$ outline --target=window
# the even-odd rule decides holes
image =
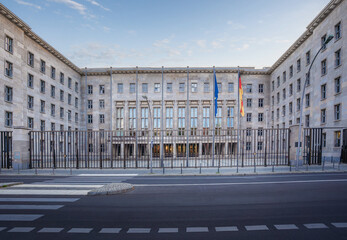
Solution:
[[[341,65],[341,49],[339,49],[339,50],[335,52],[335,67],[337,67]]]
[[[60,118],[62,118],[63,120],[64,116],[64,108],[60,107]]]
[[[103,114],[99,114],[99,122],[100,124],[104,124],[105,122],[105,115]]]
[[[300,92],[301,90],[301,79],[299,79],[301,78],[297,79],[297,92]]]
[[[93,122],[93,115],[92,114],[88,114],[87,117],[87,122],[88,124],[92,124]]]
[[[326,40],[326,35],[327,37],[326,33],[325,35],[321,37],[321,44],[322,50],[325,50],[326,48],[325,42]]]
[[[264,84],[259,84],[258,87],[258,92],[260,93],[264,93]]]
[[[148,107],[145,107],[141,108],[141,128],[144,129],[148,129]]]
[[[204,85],[204,92],[209,92],[210,90],[210,86],[208,82],[205,82]]]
[[[64,85],[64,73],[60,72],[60,83]]]
[[[40,81],[40,91],[41,93],[45,93],[45,81],[41,80]]]
[[[87,88],[87,92],[89,95],[93,94],[93,85],[88,85]]]
[[[54,67],[52,65],[51,67],[51,78],[54,79],[55,79],[56,73],[56,71]]]
[[[274,91],[274,88],[275,84],[273,80],[272,82],[272,86],[271,84],[272,88],[272,91]]]
[[[78,98],[76,96],[75,101],[75,108],[78,108]]]
[[[153,110],[153,129],[158,130],[161,128],[161,119],[160,121],[161,115],[161,111],[159,110],[162,110],[158,107],[154,107]]]
[[[335,79],[335,93],[337,94],[341,92],[340,77],[336,78]]]
[[[271,112],[271,118],[273,122],[274,119],[274,111]]]
[[[326,123],[326,109],[321,109],[321,122],[322,124]]]
[[[78,92],[79,85],[78,87],[78,82],[75,82],[75,92],[78,93],[79,91]]]
[[[5,63],[5,75],[8,77],[12,77],[13,75],[13,64],[11,62],[7,61]]]
[[[246,142],[246,151],[250,151],[251,149],[251,142]]]
[[[34,86],[34,76],[32,74],[28,74],[28,83],[27,83],[29,88],[33,88]]]
[[[335,25],[335,39],[337,40],[341,38],[341,22],[339,22],[339,23]]]
[[[310,51],[306,52],[306,65],[309,65],[310,63]]]
[[[8,127],[12,127],[13,121],[13,113],[11,112],[5,111],[5,126]]]
[[[232,128],[234,127],[233,123],[234,117],[234,108],[232,107],[227,107],[227,126],[228,128]]]
[[[322,133],[322,147],[326,147],[326,133]]]
[[[123,93],[123,83],[118,83],[117,86],[117,92],[119,93]]]
[[[34,97],[32,96],[28,96],[27,101],[27,105],[28,109],[34,110],[33,109],[34,105]]]
[[[72,114],[71,110],[68,110],[68,121],[71,121],[72,119]]]
[[[229,82],[228,85],[228,91],[229,93],[234,92],[234,83]]]
[[[27,120],[27,126],[29,129],[33,129],[34,125],[34,119],[32,117],[28,117]]]
[[[341,143],[341,131],[335,131],[334,134],[334,147],[340,147]]]
[[[99,85],[99,94],[101,95],[105,94],[105,85]],[[134,93],[135,91],[135,83],[134,85]]]
[[[183,107],[179,107],[178,110],[178,125],[179,135],[184,135],[185,127],[185,108]]]
[[[277,80],[277,89],[280,85],[280,77],[278,75]]]
[[[191,83],[191,89],[192,93],[196,93],[197,91],[197,83]]]
[[[179,83],[179,92],[184,92],[185,90],[185,83]]]
[[[300,106],[301,108],[300,103],[300,98],[298,98],[297,101],[297,111],[300,111]]]
[[[305,115],[305,126],[308,127],[310,126],[310,115]]]
[[[60,101],[64,102],[64,91],[62,90],[60,90]]]
[[[247,84],[246,87],[246,92],[248,93],[252,93],[252,84]]]
[[[293,94],[293,84],[290,84],[289,87],[289,96],[292,96]]]
[[[286,106],[284,106],[286,105],[282,106],[282,116],[285,116],[286,114]]]
[[[335,121],[336,121],[340,120],[341,116],[341,104],[338,104],[334,105],[334,111]]]
[[[247,99],[247,107],[252,107],[252,99]]]
[[[301,70],[301,59],[298,59],[297,62],[297,72],[300,72]]]
[[[154,86],[154,92],[156,93],[160,93],[160,87],[161,89],[160,83],[155,83]]]
[[[51,104],[51,116],[53,116],[54,118],[55,114],[55,105],[53,104]]]
[[[260,151],[263,149],[263,142],[258,142],[257,145],[257,150]]]
[[[262,98],[258,99],[258,106],[259,108],[263,108],[264,106],[264,100],[265,99]]]
[[[220,94],[222,91],[222,83],[217,83],[218,91]]]
[[[215,119],[215,128],[221,128],[222,126],[222,107],[218,107],[217,109],[217,113]]]
[[[148,93],[148,83],[142,83],[142,93]]]
[[[13,88],[11,87],[5,86],[5,101],[8,102],[12,102],[13,100]]]
[[[258,128],[257,133],[258,136],[263,136],[263,129],[262,128]]]
[[[289,69],[289,76],[290,78],[293,77],[293,65],[291,65]]]
[[[190,121],[191,135],[196,135],[197,123],[198,118],[197,113],[197,107],[191,107],[190,112]]]
[[[274,104],[274,96],[272,96],[271,101],[273,107]]]
[[[324,85],[321,85],[321,98],[322,100],[326,99],[326,84],[322,84]]]
[[[68,104],[71,105],[72,103],[72,98],[71,94],[68,94]]]
[[[166,110],[166,129],[173,129],[173,108],[171,107],[167,107]]]
[[[123,129],[124,127],[124,112],[122,107],[118,107],[117,109],[116,107],[116,129]]]
[[[29,66],[34,67],[34,54],[30,52],[28,52],[28,56],[27,63]]]
[[[104,109],[105,107],[105,102],[102,98],[102,100],[99,100],[99,107],[100,109]]]
[[[41,131],[45,131],[45,122],[46,121],[42,120],[40,122],[40,127]]]
[[[136,129],[136,114],[137,116],[136,112],[136,108],[132,107],[130,108],[129,109],[129,130],[133,130]]]
[[[278,91],[277,96],[277,105],[280,101],[280,93]]]
[[[203,107],[203,125],[204,135],[209,134],[205,131],[209,131],[208,130],[210,126],[209,119],[210,121],[210,107]]]
[[[247,113],[246,117],[246,121],[249,122],[251,122],[252,118],[252,114],[251,113]]]
[[[78,113],[75,113],[75,123],[78,123]]]
[[[309,107],[310,105],[310,93],[309,93],[305,95],[305,107]]]
[[[72,87],[72,80],[69,76],[68,78],[68,88],[71,89]]]
[[[167,91],[168,93],[172,93],[173,89],[172,91],[172,83],[167,83]]]
[[[41,113],[45,113],[45,101],[41,100],[40,101],[40,111]]]
[[[44,75],[46,71],[46,62],[44,60],[40,60],[40,70]]]
[[[285,87],[282,91],[282,96],[284,101],[286,98],[286,90]]]
[[[258,122],[263,122],[263,113],[258,113]]]
[[[5,50],[11,53],[13,53],[13,39],[11,37],[7,36],[6,35],[5,44]]]
[[[292,114],[293,112],[293,104],[291,101],[289,104],[289,114]]]
[[[93,107],[93,100],[88,100],[87,105],[88,109],[92,109]]]

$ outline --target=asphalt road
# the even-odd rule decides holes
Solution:
[[[32,221],[0,221],[0,239],[148,239],[307,239],[347,239],[347,174],[299,174],[248,176],[206,176],[190,177],[186,176],[170,177],[94,177],[23,177],[29,183],[38,182],[72,184],[101,184],[109,182],[128,182],[135,185],[135,190],[124,194],[109,196],[80,196],[68,195],[75,201],[54,203],[44,202],[40,204],[50,206],[54,204],[62,206],[58,209],[52,210],[38,210],[0,209],[0,214],[41,214],[42,216]],[[12,200],[0,202],[0,207],[5,204],[10,205],[26,204],[33,205],[38,203],[24,202],[30,198],[44,198],[57,199],[63,196],[24,195],[18,195],[0,195],[0,198],[12,198]],[[11,202],[16,198],[20,198],[23,202]],[[0,181],[5,181],[8,177],[0,176]]]

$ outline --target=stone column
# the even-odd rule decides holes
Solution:
[[[12,165],[14,169],[28,169],[29,167],[30,159],[29,144],[30,146],[29,139],[29,135],[28,135],[30,130],[25,127],[17,127],[15,126],[13,130],[12,140],[13,152],[13,163]]]

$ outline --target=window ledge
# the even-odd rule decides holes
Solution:
[[[341,62],[339,65],[334,67],[334,69],[337,69],[342,66]]]
[[[341,95],[341,91],[339,92],[334,94],[334,96],[336,96]]]
[[[13,101],[6,101],[5,99],[5,102],[9,104],[13,104]]]
[[[341,35],[337,40],[336,37],[334,43],[338,42],[342,37]]]

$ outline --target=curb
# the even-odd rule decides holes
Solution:
[[[108,195],[112,195],[125,193],[131,191],[135,189],[133,185],[128,183],[112,183],[110,184],[104,185],[103,187],[97,188],[90,191],[89,191],[87,195],[89,196]]]
[[[23,184],[23,182],[9,182],[7,183],[0,183],[0,188],[4,188],[13,186]]]

